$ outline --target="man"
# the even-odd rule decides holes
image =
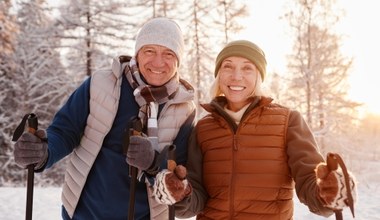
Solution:
[[[47,131],[39,130],[34,134],[24,133],[16,143],[14,155],[17,164],[25,168],[31,164],[36,164],[35,169],[38,173],[50,167],[65,156],[70,154],[62,195],[62,219],[127,219],[128,213],[134,211],[134,219],[166,219],[167,209],[156,205],[150,194],[148,180],[164,167],[157,158],[166,146],[175,144],[177,163],[183,164],[186,159],[188,138],[194,123],[195,107],[193,100],[194,92],[192,87],[179,77],[178,69],[181,62],[184,46],[181,30],[175,22],[166,18],[154,18],[143,25],[136,38],[135,56],[120,56],[114,59],[111,69],[97,71],[79,87],[57,113]],[[139,169],[139,181],[135,187],[135,210],[129,210],[131,177],[129,171],[129,165]],[[127,137],[129,143],[127,157],[123,151],[123,141],[132,124],[138,122],[142,127],[142,135]],[[47,133],[48,142],[42,141]]]

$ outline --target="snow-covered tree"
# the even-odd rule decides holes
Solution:
[[[224,44],[227,44],[231,39],[231,35],[235,33],[237,33],[243,29],[243,26],[239,24],[238,19],[244,18],[245,17],[249,15],[247,8],[248,7],[244,4],[238,3],[241,1],[233,0],[218,0],[217,3],[216,9],[218,15],[216,20],[215,18],[215,23],[216,25],[222,27],[220,28],[223,32],[224,36]]]
[[[15,64],[13,55],[15,50],[15,44],[16,38],[18,31],[18,26],[16,22],[16,16],[10,13],[11,5],[9,0],[0,2],[0,84],[1,88],[0,95],[0,103],[3,103],[0,106],[0,124],[7,123],[5,118],[8,115],[5,115],[7,107],[4,103],[4,101],[7,97],[8,93],[11,88],[10,84],[10,77],[13,72],[15,68]]]
[[[295,36],[293,55],[289,55],[288,64],[291,82],[287,94],[290,100],[296,100],[298,109],[304,113],[307,121],[312,129],[319,138],[321,146],[325,146],[323,137],[327,134],[344,132],[356,117],[355,109],[359,104],[348,100],[348,78],[352,65],[353,60],[349,57],[345,57],[340,50],[341,44],[341,36],[333,32],[333,27],[339,20],[340,13],[339,9],[335,8],[334,1],[312,0],[298,0],[293,2],[286,16]]]
[[[10,13],[11,5],[10,0],[0,1],[0,89],[1,87],[0,96],[0,135],[0,169],[5,170],[12,162],[11,135],[12,127],[11,125],[14,119],[14,116],[12,111],[13,107],[8,101],[10,98],[10,94],[12,90],[12,81],[11,77],[15,69],[16,63],[15,65],[14,59],[15,43],[18,30],[18,26],[16,22],[16,16]],[[6,177],[1,174],[0,180],[0,184],[5,181]]]
[[[217,53],[230,39],[230,34],[238,31],[240,27],[236,21],[241,18],[247,15],[244,4],[238,4],[237,1],[206,1],[194,0],[185,3],[179,8],[180,12],[177,18],[181,19],[185,36],[186,54],[185,60],[182,71],[185,79],[192,83],[196,91],[196,99],[197,103],[207,102],[210,98],[209,89],[214,78],[214,64]],[[198,116],[202,115],[202,109],[198,104]]]
[[[40,128],[45,129],[52,119],[55,113],[67,96],[69,91],[73,90],[70,78],[65,72],[62,67],[59,54],[55,49],[60,43],[49,37],[52,30],[52,21],[46,14],[44,10],[45,0],[17,1],[17,22],[20,29],[15,42],[14,58],[15,66],[14,70],[9,76],[11,81],[10,85],[12,89],[7,91],[6,97],[1,104],[7,106],[7,114],[11,115],[11,120],[3,127],[9,137],[11,137],[13,132],[25,114],[34,113],[38,115]],[[2,164],[7,165],[3,177],[1,185],[11,181],[14,184],[25,183],[25,172],[14,164],[13,157],[13,144],[8,142],[6,145],[8,149],[6,157],[2,158]]]
[[[94,70],[104,66],[108,66],[111,60],[114,56],[127,53],[129,54],[133,53],[133,41],[138,28],[137,25],[140,18],[138,13],[142,10],[135,5],[138,4],[131,1],[114,0],[110,1],[86,0],[71,0],[63,3],[60,7],[60,13],[57,24],[63,30],[63,34],[57,37],[62,40],[62,45],[66,60],[66,65],[71,74],[75,74],[80,81],[86,76],[90,76]]]

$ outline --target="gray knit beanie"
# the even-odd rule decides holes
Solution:
[[[158,17],[150,20],[144,24],[138,33],[136,38],[135,51],[135,55],[137,55],[138,51],[144,46],[149,44],[153,44],[163,46],[168,48],[172,50],[176,54],[179,65],[181,62],[182,56],[184,49],[184,42],[181,30],[178,24],[172,20],[162,17]]]

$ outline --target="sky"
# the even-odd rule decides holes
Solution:
[[[380,73],[378,66],[379,61],[380,43],[380,34],[378,21],[380,21],[380,1],[376,0],[337,0],[338,6],[345,10],[346,14],[339,22],[336,29],[343,36],[342,54],[348,57],[354,57],[354,63],[349,80],[350,86],[349,97],[355,101],[361,102],[365,104],[365,112],[380,115],[380,102],[377,96],[380,92],[380,87],[377,81],[379,77]],[[286,54],[290,54],[292,45],[286,29],[287,22],[278,18],[283,14],[287,0],[245,0],[250,8],[250,17],[246,18],[242,23],[246,27],[238,37],[251,40],[259,45],[266,53],[269,73],[275,71],[280,73],[286,71]]]

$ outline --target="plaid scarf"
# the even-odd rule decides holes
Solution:
[[[128,64],[125,68],[125,73],[128,81],[134,90],[135,101],[139,104],[140,108],[138,116],[141,121],[143,128],[147,128],[147,135],[151,137],[157,136],[157,121],[158,105],[164,103],[173,98],[179,86],[179,77],[177,73],[168,82],[161,86],[154,87],[145,83],[143,80],[138,68],[135,57],[132,57]],[[149,118],[152,123],[149,123]]]

